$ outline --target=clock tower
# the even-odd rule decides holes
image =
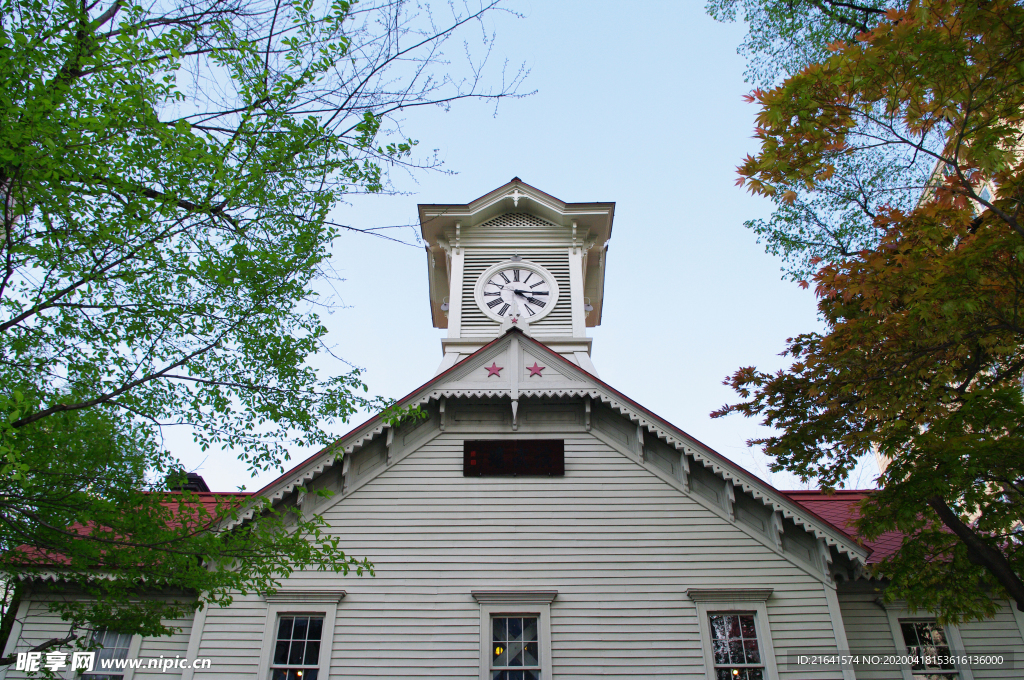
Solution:
[[[585,329],[601,323],[607,246],[612,230],[615,203],[566,203],[516,179],[467,204],[420,204],[419,209],[422,236],[426,244],[431,312],[434,326],[449,331],[442,341],[443,359],[437,373],[441,373],[515,326],[595,376],[597,372],[590,358],[592,341]]]

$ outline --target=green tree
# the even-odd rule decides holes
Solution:
[[[302,521],[240,496],[203,504],[195,494],[166,494],[165,478],[180,476],[180,466],[161,444],[161,426],[188,425],[201,445],[233,449],[255,470],[279,467],[292,447],[329,444],[333,427],[359,409],[385,405],[366,396],[357,370],[322,378],[306,361],[321,348],[325,330],[315,312],[314,282],[324,274],[329,244],[344,226],[331,220],[331,207],[351,192],[386,192],[390,168],[429,167],[416,159],[415,142],[398,133],[403,113],[428,104],[445,107],[463,98],[496,102],[517,95],[525,71],[495,73],[502,85],[492,90],[487,62],[494,36],[481,29],[484,16],[503,9],[499,0],[448,4],[436,17],[426,5],[393,0],[355,4],[339,0],[158,0],[154,3],[47,0],[0,0],[0,462],[0,566],[11,573],[40,577],[53,570],[89,597],[53,604],[75,626],[83,623],[148,634],[167,633],[162,621],[208,602],[225,604],[233,592],[268,591],[293,569],[365,570],[369,565],[346,556],[315,520]],[[229,533],[209,528],[212,517],[231,518],[255,505],[254,517]],[[139,600],[140,583],[182,596]],[[457,38],[456,56],[444,51]]]
[[[744,367],[727,381],[744,400],[715,412],[757,416],[780,433],[754,442],[775,458],[774,465],[830,488],[842,485],[859,459],[877,446],[892,461],[879,479],[881,488],[864,506],[860,529],[869,537],[894,529],[907,535],[900,550],[878,567],[893,582],[886,593],[952,621],[993,614],[994,598],[1009,597],[1024,611],[1024,456],[1022,386],[1024,378],[1024,226],[1021,222],[1024,181],[1020,137],[1024,122],[1024,9],[1015,1],[918,0],[890,5],[823,1],[763,3],[779,17],[790,7],[792,23],[762,24],[761,46],[809,35],[808,64],[763,56],[778,66],[776,86],[754,91],[761,150],[742,164],[739,175],[752,191],[772,198],[778,208],[770,220],[751,225],[783,259],[792,278],[814,280],[825,331],[790,338],[786,351],[795,363],[775,375]],[[738,3],[720,2],[714,11],[720,13]]]

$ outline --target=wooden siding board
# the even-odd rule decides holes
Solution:
[[[704,678],[703,651],[696,606],[685,595],[686,588],[771,586],[775,592],[767,604],[770,630],[776,651],[836,648],[821,581],[742,529],[592,434],[552,424],[550,436],[565,438],[566,474],[565,478],[474,479],[462,477],[462,435],[442,432],[374,478],[367,468],[364,485],[316,505],[348,555],[369,557],[375,564],[375,578],[312,572],[293,573],[283,587],[298,590],[344,590],[348,593],[338,606],[331,660],[332,678],[478,678],[480,610],[469,591],[502,588],[559,590],[551,606],[552,669],[559,680],[590,678]],[[240,595],[228,609],[210,608],[197,656],[213,659],[212,669],[195,671],[194,680],[237,677],[258,679],[268,605],[258,597]],[[810,674],[780,667],[779,680],[840,680],[839,672]],[[635,433],[635,425],[623,420],[621,430]]]
[[[992,619],[968,622],[959,626],[960,634],[967,654],[989,654],[1012,653],[1016,662],[1000,667],[973,667],[972,672],[975,680],[1018,680],[1024,676],[1024,641],[1014,619],[1014,615],[1007,606],[1002,606]]]
[[[704,672],[696,609],[684,594],[687,587],[772,585],[777,590],[769,611],[776,648],[828,645],[831,622],[819,581],[589,433],[566,433],[566,478],[472,479],[462,478],[462,436],[445,432],[323,512],[328,524],[341,538],[347,554],[371,557],[377,572],[373,579],[313,573],[293,575],[289,588],[343,587],[348,593],[339,608],[331,672],[346,677],[477,677],[479,610],[468,591],[499,588],[554,588],[560,592],[551,609],[554,673],[560,678],[611,677],[702,677]],[[780,671],[780,678],[795,680],[807,675]],[[823,631],[808,635],[808,620]]]
[[[179,628],[178,632],[171,636],[157,637],[159,638],[146,637],[142,639],[139,650],[139,659],[151,659],[183,657],[187,657],[187,650],[193,622],[193,617],[170,621],[169,625]],[[162,672],[159,668],[150,669],[137,669],[133,676],[133,680],[153,680],[157,678],[180,678],[183,670],[179,668],[168,669]]]

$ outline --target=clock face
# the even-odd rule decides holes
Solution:
[[[557,300],[558,289],[553,277],[541,267],[530,262],[521,261],[501,263],[486,270],[477,282],[476,293],[477,303],[486,314],[496,320],[518,317],[527,321],[533,321],[546,315],[554,306]]]

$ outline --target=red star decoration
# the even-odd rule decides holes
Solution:
[[[525,367],[531,372],[529,377],[538,376],[543,377],[541,371],[547,367],[538,366],[536,360],[532,367]]]
[[[484,368],[489,372],[487,377],[496,376],[500,376],[500,372],[505,367],[497,367],[496,362],[492,362],[492,366]]]

